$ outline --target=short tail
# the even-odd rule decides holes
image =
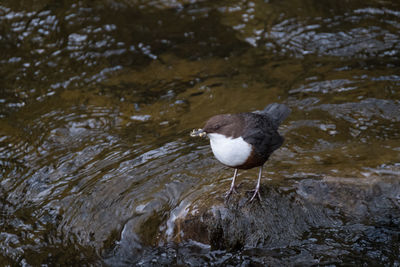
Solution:
[[[287,105],[277,103],[273,103],[269,105],[260,113],[268,115],[272,120],[273,125],[277,128],[278,128],[281,123],[288,117],[291,112],[291,109],[286,106]]]

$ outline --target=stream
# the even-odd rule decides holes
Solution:
[[[207,265],[242,266],[322,265],[333,266],[354,264],[400,266],[400,3],[396,1],[317,1],[313,0],[261,1],[131,0],[29,1],[2,0],[0,6],[0,266],[51,266],[58,265],[133,266],[203,266]],[[189,136],[190,130],[202,127],[207,119],[215,114],[257,111],[274,102],[287,104],[293,111],[278,130],[286,138],[283,146],[272,155],[264,167],[262,186],[264,205],[270,220],[265,224],[280,230],[255,234],[256,239],[246,238],[240,243],[216,244],[178,223],[183,218],[197,218],[200,211],[208,212],[218,206],[225,210],[221,197],[229,189],[233,170],[223,166],[214,158],[207,140],[194,139]],[[243,187],[251,189],[255,186],[258,168],[239,172],[238,181]],[[249,214],[259,206],[242,207]]]

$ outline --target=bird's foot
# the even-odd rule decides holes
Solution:
[[[225,195],[225,199],[229,199],[229,198],[233,192],[234,193],[236,194],[238,193],[236,189],[236,186],[232,186],[229,190]]]
[[[250,190],[247,192],[254,192],[252,196],[249,200],[248,202],[252,202],[255,198],[257,195],[258,197],[258,198],[260,201],[261,203],[262,199],[259,191],[259,189],[257,186],[254,190]]]

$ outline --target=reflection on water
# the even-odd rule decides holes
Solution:
[[[0,82],[0,263],[25,265],[97,263],[120,264],[138,263],[145,265],[170,264],[293,264],[359,263],[365,261],[373,263],[399,264],[397,238],[400,230],[398,220],[400,187],[394,178],[399,177],[400,147],[400,95],[399,91],[400,7],[397,3],[374,1],[353,1],[349,3],[306,1],[267,2],[238,1],[206,2],[184,1],[154,1],[147,3],[132,1],[88,1],[51,3],[45,0],[32,2],[3,1],[0,6],[0,74],[2,78]],[[254,111],[271,102],[284,102],[292,108],[292,114],[280,129],[286,139],[285,145],[269,160],[265,173],[274,199],[299,201],[303,199],[324,204],[322,212],[333,224],[315,226],[300,210],[293,209],[293,216],[304,217],[307,226],[301,236],[280,247],[273,244],[245,248],[239,251],[212,250],[208,245],[192,240],[175,243],[185,236],[176,228],[178,218],[192,215],[203,206],[213,206],[228,187],[232,171],[221,166],[212,156],[207,142],[189,139],[188,132],[216,113]],[[256,169],[240,173],[239,178],[246,185],[253,186]],[[321,183],[321,177],[335,177]]]

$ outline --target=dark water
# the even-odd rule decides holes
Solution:
[[[139,265],[180,264],[184,265],[227,264],[293,265],[363,263],[399,266],[400,210],[400,35],[400,4],[396,1],[224,1],[4,1],[0,5],[0,166],[0,265],[81,264]],[[207,245],[192,241],[179,242],[174,222],[197,205],[211,203],[229,187],[232,170],[223,167],[213,158],[206,141],[191,139],[188,134],[191,129],[201,127],[207,118],[218,113],[254,111],[271,102],[281,102],[291,106],[292,114],[280,129],[286,139],[284,146],[273,155],[264,171],[264,184],[275,184],[275,194],[284,198],[286,188],[305,198],[326,203],[336,227],[310,228],[290,244],[246,247],[238,251],[213,250]],[[239,178],[244,184],[254,185],[257,169],[240,172]],[[332,179],[347,189],[338,191],[316,184],[321,179]]]

